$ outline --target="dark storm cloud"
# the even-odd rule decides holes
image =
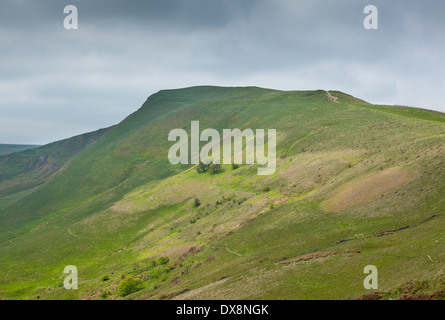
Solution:
[[[139,1],[49,0],[45,1],[3,0],[0,7],[0,142],[19,143],[43,143],[114,124],[138,108],[147,96],[161,89],[206,84],[234,86],[253,85],[288,90],[311,89],[338,89],[374,103],[405,104],[445,111],[442,95],[445,89],[443,56],[445,52],[443,14],[445,7],[442,1],[324,0],[301,1],[291,0],[189,0]],[[371,31],[363,29],[363,7],[373,3],[379,10],[379,29]],[[68,4],[76,5],[79,12],[79,30],[64,30],[63,25],[63,8]]]

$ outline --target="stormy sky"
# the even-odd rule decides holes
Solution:
[[[194,0],[136,1],[132,0],[0,0],[0,143],[43,144],[115,124],[139,108],[148,96],[160,90],[200,85],[243,86],[256,86],[286,90],[340,90],[375,104],[397,104],[420,107],[445,112],[445,63],[444,18],[445,2],[440,0]],[[378,30],[365,30],[363,8],[370,3],[378,8]],[[65,16],[63,10],[66,5],[75,5],[78,10],[78,30],[65,30],[63,23]]]

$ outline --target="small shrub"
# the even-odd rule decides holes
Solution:
[[[207,165],[203,163],[202,164],[201,160],[196,168],[197,173],[202,173],[207,172],[208,168],[209,170],[209,165]]]
[[[194,199],[194,204],[193,205],[195,208],[200,206],[201,204],[200,200],[197,198]]]
[[[212,163],[212,165],[211,163],[208,169],[208,172],[213,175],[214,174],[218,173],[222,171],[222,167],[221,164],[216,164]]]
[[[272,189],[268,186],[266,186],[261,190],[266,193],[270,191]]]
[[[105,282],[106,281],[110,280],[110,276],[107,274],[106,274],[101,277],[101,281]]]
[[[168,263],[169,263],[169,258],[167,257],[161,257],[158,261],[160,265],[164,265]]]
[[[123,297],[140,290],[142,289],[142,286],[143,280],[139,278],[138,278],[129,277],[122,280],[119,285],[118,290],[119,295]]]

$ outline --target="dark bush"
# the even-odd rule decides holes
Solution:
[[[167,257],[161,257],[158,261],[160,265],[164,265],[168,263],[169,263],[169,258]]]
[[[222,171],[222,167],[221,164],[216,164],[212,163],[212,165],[211,163],[208,169],[208,172],[211,174],[215,174],[220,172]]]
[[[101,281],[105,281],[103,282],[110,280],[110,277],[107,273],[105,276],[104,274],[101,278]]]
[[[207,165],[203,163],[202,164],[201,160],[196,168],[197,173],[202,173],[207,172],[207,169],[208,171],[210,165]]]

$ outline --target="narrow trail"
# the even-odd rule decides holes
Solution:
[[[82,237],[73,233],[69,227],[67,229],[69,234],[73,236],[85,239],[86,239],[88,238]]]
[[[401,227],[396,229],[379,232],[365,237],[364,238],[371,238],[384,236],[393,234],[396,232],[408,229],[409,228],[415,227],[427,222],[433,219],[434,218],[441,216],[445,214],[445,211],[444,213],[436,214],[417,223],[410,225]],[[337,245],[342,243],[356,240],[363,239],[363,238],[347,238],[349,239],[344,239],[340,240],[333,244],[318,248],[310,249],[299,253],[297,256],[310,253],[314,253],[320,250],[323,250]]]
[[[328,91],[326,92],[327,94],[327,96],[329,100],[335,103],[339,103],[338,98],[338,97],[331,95],[332,94]]]
[[[6,232],[11,233],[14,237],[10,239],[8,239],[8,240],[11,245],[16,245],[15,241],[14,243],[13,240],[14,239],[18,237],[16,233],[15,235],[15,233],[8,230],[6,230]]]
[[[367,237],[368,238],[373,237],[377,237],[392,234],[398,231],[400,231],[417,226],[422,224],[432,219],[445,214],[445,213],[439,213],[441,214],[436,214],[419,222],[415,224],[410,225],[398,228],[398,229],[383,231],[372,235]]]
[[[77,237],[79,238],[93,241],[97,240],[101,241],[100,240],[110,241],[114,241],[116,239],[99,238],[87,237],[74,234],[69,227],[67,229],[69,234],[75,237]]]
[[[225,247],[226,250],[230,253],[241,257],[242,255],[239,254],[230,250],[230,249],[227,248],[229,247]]]

